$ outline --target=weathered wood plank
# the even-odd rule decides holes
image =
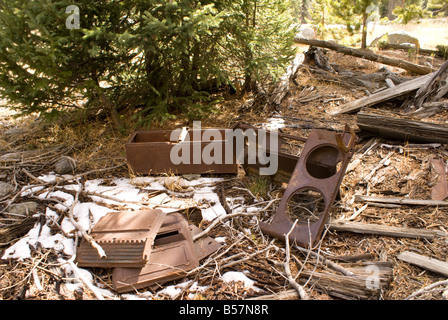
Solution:
[[[373,133],[379,136],[407,141],[411,141],[435,143],[448,143],[448,125],[433,123],[422,121],[409,119],[405,118],[393,117],[375,114],[365,113],[362,112],[357,114],[357,126],[364,131]]]
[[[384,225],[363,223],[357,222],[343,221],[338,220],[334,221],[331,221],[329,225],[329,229],[334,231],[345,232],[350,232],[362,234],[368,234],[394,237],[411,238],[433,240],[437,235],[441,235],[441,232],[433,230],[422,229],[414,228],[408,228],[396,227]]]
[[[353,113],[360,110],[361,108],[374,106],[375,105],[392,99],[400,97],[418,90],[421,86],[425,84],[433,75],[433,73],[427,75],[416,78],[397,85],[379,92],[348,103],[341,106],[339,110],[335,113],[338,114]]]
[[[432,206],[448,206],[448,201],[427,200],[415,199],[399,197],[377,197],[373,196],[355,195],[354,202],[367,202],[384,203],[404,205],[411,205]]]
[[[428,270],[448,277],[448,263],[443,261],[428,257],[412,252],[408,251],[404,251],[396,257],[401,260]]]

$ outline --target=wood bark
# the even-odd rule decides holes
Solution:
[[[331,42],[320,40],[299,38],[297,37],[293,40],[297,43],[326,48],[342,53],[346,55],[349,55],[392,66],[398,67],[406,70],[412,73],[423,75],[433,72],[435,69],[431,67],[416,64],[399,59],[392,58],[385,56],[376,54],[370,51],[366,50],[355,49]]]
[[[367,263],[355,264],[348,268],[354,273],[354,276],[341,275],[328,272],[320,272],[303,270],[300,275],[300,282],[304,283],[308,281],[311,285],[315,286],[318,291],[343,299],[351,300],[358,299],[375,299],[379,298],[381,291],[385,289],[389,284],[392,278],[393,271],[391,262],[365,262]],[[249,299],[250,300],[294,300],[299,298],[299,293],[295,290],[288,290],[281,292]]]
[[[354,276],[349,276],[325,272],[319,272],[306,270],[302,270],[299,282],[302,283],[309,281],[310,285],[315,286],[317,290],[338,298],[350,300],[359,299],[376,299],[380,297],[381,291],[385,289],[389,284],[392,278],[392,272],[393,270],[391,262],[366,262],[368,263],[357,264],[350,268],[346,267],[356,275]]]
[[[407,141],[411,141],[433,143],[448,143],[448,129],[447,125],[415,120],[366,113],[357,113],[357,126],[363,131],[369,132],[383,137]]]
[[[278,84],[274,89],[269,100],[270,104],[277,106],[279,106],[289,91],[290,82],[293,78],[297,72],[298,68],[302,63],[304,59],[304,55],[301,53],[297,53]]]
[[[445,161],[441,158],[436,158],[432,157],[429,162],[431,167],[432,181],[433,182],[431,196],[432,200],[444,201],[448,197],[448,183],[445,170]]]

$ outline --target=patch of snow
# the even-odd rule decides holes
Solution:
[[[201,212],[203,220],[207,221],[211,221],[215,220],[215,219],[226,215],[227,214],[224,208],[220,203],[216,203],[216,204],[208,208],[202,209],[201,208]]]
[[[268,123],[262,125],[263,128],[268,131],[278,131],[278,129],[286,128],[285,127],[285,120],[280,118],[269,118],[267,119]]]
[[[17,259],[20,261],[31,257],[31,247],[35,248],[39,243],[44,248],[50,249],[51,248],[58,252],[61,252],[68,255],[74,255],[74,243],[73,239],[69,239],[60,234],[50,235],[50,228],[46,225],[41,226],[38,221],[33,228],[23,237],[18,241],[7,249],[1,259]]]
[[[226,241],[226,237],[224,236],[222,237],[215,237],[214,240],[219,243],[225,243]]]
[[[249,288],[255,290],[255,291],[259,291],[262,289],[255,287],[255,282],[246,276],[243,272],[233,271],[229,271],[227,272],[221,276],[222,280],[227,283],[234,282],[239,282],[237,281],[243,282],[245,288]]]
[[[160,295],[164,296],[168,296],[173,299],[174,298],[181,294],[184,289],[189,285],[191,284],[192,280],[190,280],[179,284],[168,286],[167,286],[163,289],[157,292],[157,296],[161,296]]]
[[[218,203],[219,201],[219,197],[216,193],[213,187],[205,187],[197,189],[196,189],[194,194],[193,196],[193,200],[199,202],[204,201],[208,201],[212,203]]]

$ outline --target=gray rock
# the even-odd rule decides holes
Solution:
[[[56,162],[55,167],[55,172],[59,174],[73,174],[75,171],[75,164],[74,160],[71,159],[66,157],[64,157],[62,158]]]
[[[304,24],[300,26],[298,31],[296,35],[296,37],[300,38],[309,39],[315,39],[316,37],[316,35],[315,26],[307,24]]]
[[[12,204],[7,210],[8,212],[20,215],[30,215],[36,212],[37,210],[37,203],[33,202],[22,202],[24,203]]]
[[[11,193],[15,190],[15,187],[12,185],[8,183],[2,182],[0,182],[0,197],[3,197]]]
[[[393,44],[397,45],[402,44],[413,44],[416,48],[420,48],[419,40],[415,37],[409,33],[405,31],[399,31],[397,32],[392,33],[388,34],[385,34],[375,39],[371,42],[370,46],[377,46],[381,43],[379,42],[384,42],[388,44]]]

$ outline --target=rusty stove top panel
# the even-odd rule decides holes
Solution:
[[[94,267],[141,267],[145,265],[150,255],[153,244],[157,234],[167,214],[160,210],[140,210],[134,211],[110,212],[100,219],[91,231],[91,235],[96,242],[102,247],[106,254],[106,258],[101,258],[96,250],[88,242],[83,239],[77,251],[77,261],[79,266]]]
[[[179,213],[175,212],[167,215],[164,222],[159,231],[154,243],[150,258],[144,267],[140,268],[115,268],[113,272],[112,279],[114,288],[119,292],[125,292],[149,286],[156,283],[162,283],[184,277],[188,271],[192,270],[199,265],[199,261],[194,246],[191,234],[187,220]]]

